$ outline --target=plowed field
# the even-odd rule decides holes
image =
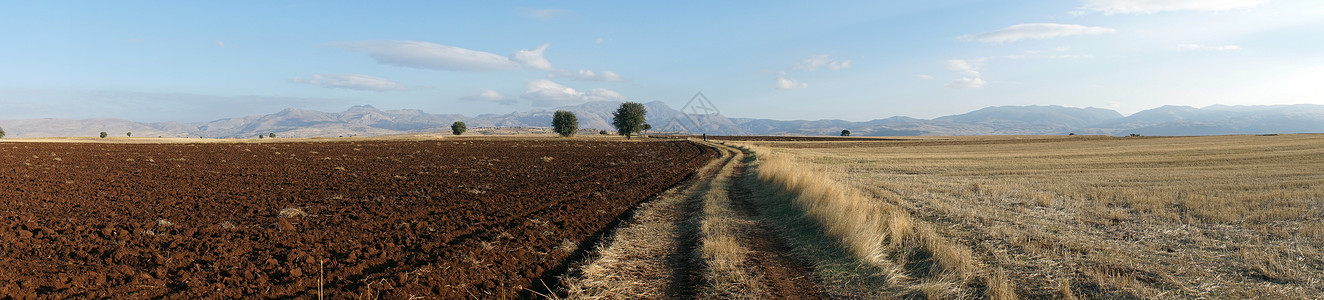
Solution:
[[[717,155],[713,149],[687,142],[441,140],[408,142],[386,141],[298,143],[194,144],[0,143],[0,298],[186,298],[285,297],[316,298],[320,292],[329,298],[436,296],[442,298],[508,298],[524,296],[565,267],[565,259],[641,201],[675,184]]]

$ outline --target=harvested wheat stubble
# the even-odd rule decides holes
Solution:
[[[752,142],[794,156],[798,162],[818,168],[830,177],[862,190],[878,202],[905,208],[916,220],[932,225],[933,232],[970,248],[979,273],[988,274],[983,284],[990,296],[1014,293],[1024,298],[1183,299],[1205,298],[1320,299],[1324,291],[1324,195],[1324,134],[1286,134],[1269,136],[1131,137],[1076,136],[1000,137],[947,137],[928,140],[869,142]],[[1011,284],[995,283],[1003,277]]]
[[[98,298],[317,297],[320,277],[326,298],[433,296],[443,298],[511,298],[529,295],[524,290],[549,275],[572,254],[566,249],[597,233],[639,201],[664,190],[716,156],[712,149],[687,142],[643,142],[445,140],[400,142],[378,141],[323,143],[210,144],[0,143],[0,213],[0,297]]]

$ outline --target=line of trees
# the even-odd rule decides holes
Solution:
[[[651,125],[645,123],[647,111],[643,104],[635,102],[625,102],[614,112],[612,124],[617,129],[617,133],[624,136],[628,139],[637,134],[652,129]],[[577,116],[571,111],[559,110],[553,113],[552,123],[553,131],[564,137],[570,137],[576,134],[579,129],[579,122]],[[461,135],[467,131],[467,125],[462,121],[455,121],[451,127],[453,135]],[[598,132],[602,134],[607,134],[606,130]]]

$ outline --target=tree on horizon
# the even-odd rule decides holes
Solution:
[[[464,122],[460,121],[457,121],[452,124],[451,128],[454,135],[460,135],[467,131],[467,126]]]
[[[630,139],[632,135],[641,131],[645,122],[647,111],[645,107],[640,103],[636,102],[626,102],[621,104],[619,108],[613,114],[613,126],[615,126],[619,135],[623,135]]]
[[[569,137],[574,135],[578,129],[578,121],[576,115],[572,112],[563,110],[559,110],[554,113],[552,124],[555,132],[564,137]]]

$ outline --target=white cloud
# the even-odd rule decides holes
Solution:
[[[543,44],[532,50],[520,50],[511,56],[511,60],[518,63],[525,68],[543,70],[552,70],[552,65],[543,55],[544,51],[549,47],[549,44]]]
[[[494,71],[528,69],[551,70],[551,64],[542,56],[549,44],[544,44],[532,50],[521,50],[510,57],[503,56],[492,53],[426,42],[416,41],[388,40],[384,41],[359,41],[334,43],[327,45],[367,53],[379,63],[414,68],[459,71]]]
[[[581,92],[569,87],[547,80],[533,80],[527,86],[526,91],[519,97],[531,101],[534,106],[546,107],[577,104],[590,101],[609,101],[622,100],[627,99],[618,92],[601,88],[595,88],[585,92]]]
[[[1177,46],[1178,50],[1189,51],[1231,51],[1242,50],[1242,48],[1236,45],[1209,46],[1205,45],[1193,44],[1182,44]]]
[[[815,71],[821,68],[826,68],[830,70],[838,70],[848,68],[852,65],[850,60],[840,61],[830,59],[829,55],[825,54],[811,56],[791,67],[791,70],[802,71]]]
[[[570,11],[565,9],[551,8],[545,9],[523,8],[518,8],[523,16],[530,18],[540,20],[550,20],[570,13]]]
[[[935,78],[934,77],[930,75],[926,75],[920,74],[922,75],[916,75],[916,78],[921,79],[927,80],[931,80]]]
[[[1116,14],[1151,14],[1166,11],[1219,11],[1253,7],[1269,1],[1267,0],[1085,0],[1080,9],[1102,12],[1107,15]]]
[[[949,60],[946,62],[946,66],[949,70],[957,72],[964,76],[960,79],[946,85],[947,87],[954,88],[981,88],[988,83],[982,79],[982,75],[977,69],[978,65],[983,63],[985,59],[981,58],[973,61],[959,59]]]
[[[578,80],[593,81],[623,81],[623,78],[617,73],[610,71],[605,71],[598,73],[588,70],[581,69],[577,72],[573,72],[568,70],[558,70],[547,75],[548,78],[564,77]]]
[[[1064,54],[1062,55],[1054,55],[1049,57],[1052,59],[1091,59],[1095,57],[1093,55],[1085,54]]]
[[[461,97],[460,100],[470,101],[487,102],[495,103],[503,105],[512,105],[518,102],[512,98],[490,89],[483,89],[479,94]]]
[[[790,78],[786,78],[784,73],[777,77],[776,82],[774,86],[777,89],[802,89],[808,87],[807,83],[804,83]]]
[[[946,85],[950,88],[967,89],[975,89],[984,87],[987,83],[987,82],[978,77],[964,77]]]
[[[223,41],[219,40],[215,40],[214,43],[216,46],[224,48],[226,45]]]
[[[973,76],[977,77],[981,75],[976,69],[975,65],[981,61],[979,59],[973,63],[969,61],[965,60],[955,59],[957,60],[950,60],[946,62],[946,67],[950,70],[958,72],[964,75]]]
[[[337,88],[359,90],[377,91],[380,92],[404,89],[404,86],[400,84],[387,79],[364,75],[350,74],[316,74],[308,79],[296,77],[289,80],[292,82],[306,84],[316,85],[328,88]]]
[[[1043,23],[1029,23],[1014,25],[994,31],[962,36],[956,39],[966,41],[975,41],[987,43],[1005,43],[1014,42],[1025,39],[1045,39],[1065,36],[1080,35],[1093,35],[1110,33],[1115,32],[1115,29],[1100,27],[1095,27],[1071,24]]]
[[[605,42],[604,38],[598,37],[595,41],[596,44],[601,44]]]

